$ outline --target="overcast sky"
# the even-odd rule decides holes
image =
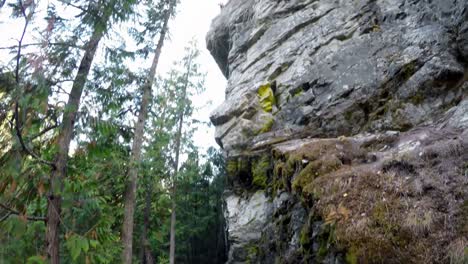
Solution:
[[[160,60],[158,68],[158,74],[163,74],[169,70],[175,60],[180,60],[184,54],[184,48],[190,40],[195,39],[198,43],[201,50],[201,55],[199,61],[201,65],[202,71],[207,73],[206,84],[206,92],[195,99],[195,105],[205,107],[197,113],[195,118],[205,121],[209,121],[209,113],[224,100],[224,93],[226,84],[226,80],[222,74],[214,60],[206,49],[205,38],[211,24],[211,20],[219,14],[220,8],[219,4],[227,2],[227,0],[181,0],[177,10],[177,16],[170,23],[170,39],[166,41]],[[11,9],[3,7],[0,11],[0,47],[15,45],[21,34],[22,23],[18,23],[9,19]],[[214,127],[202,127],[195,135],[195,141],[197,145],[205,149],[210,146],[217,146],[214,140]],[[9,57],[6,53],[7,49],[0,52],[0,60],[5,60]],[[39,3],[47,5],[48,1],[43,0]],[[25,43],[33,42],[31,39],[26,39]],[[205,106],[208,101],[212,101],[211,105]]]
[[[216,63],[206,48],[205,41],[205,36],[209,29],[212,19],[216,17],[220,11],[219,3],[224,3],[228,0],[181,0],[175,20],[171,21],[170,28],[172,36],[171,40],[165,44],[161,59],[161,71],[168,70],[175,59],[179,59],[183,53],[183,49],[193,37],[197,40],[201,49],[200,63],[203,71],[207,73],[206,86],[206,92],[195,100],[198,106],[205,105],[207,101],[212,101],[212,105],[204,109],[198,113],[198,118],[209,122],[209,113],[224,100],[224,93],[226,84],[226,80],[219,69]],[[195,141],[198,146],[205,147],[212,145],[217,146],[214,140],[214,126],[199,130],[195,137]]]

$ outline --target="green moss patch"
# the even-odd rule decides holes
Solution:
[[[246,263],[251,264],[259,262],[257,261],[261,256],[262,253],[261,250],[257,244],[251,243],[247,245],[246,244],[245,248],[247,255]]]
[[[274,124],[274,118],[272,118],[268,119],[263,125],[262,128],[257,131],[257,134],[260,134],[270,132]]]
[[[268,84],[261,85],[258,90],[257,93],[258,94],[261,108],[266,112],[272,112],[273,106],[276,105],[276,100],[273,89],[272,88],[270,83],[266,83]]]
[[[266,155],[253,162],[252,167],[252,183],[255,187],[263,189],[265,189],[267,185],[268,179],[268,171],[270,167],[270,160],[269,156],[266,156]]]

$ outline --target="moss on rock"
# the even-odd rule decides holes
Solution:
[[[394,160],[367,159],[368,151],[376,148],[371,145],[360,145],[346,138],[337,139],[319,139],[283,155],[275,154],[274,179],[278,180],[282,178],[292,180],[292,188],[312,211],[321,216],[325,223],[322,229],[329,230],[315,236],[319,246],[315,254],[317,258],[324,258],[334,247],[343,250],[346,263],[397,263],[403,260],[410,260],[415,263],[427,263],[428,259],[442,260],[441,250],[451,251],[454,258],[460,259],[461,238],[468,232],[466,221],[458,221],[457,234],[446,235],[452,231],[443,234],[435,229],[441,220],[441,213],[432,208],[430,203],[419,200],[421,196],[411,197],[411,179],[417,178],[422,166],[440,166],[436,163],[428,164],[418,156],[402,157],[397,167],[388,164],[396,164]],[[308,231],[308,227],[303,227],[299,239],[300,245],[309,245],[313,237]],[[461,220],[467,213],[466,206],[460,206],[456,218]],[[464,162],[460,162],[459,169],[463,173],[466,168]],[[445,199],[438,196],[431,197],[426,195],[425,199]],[[377,140],[371,144],[382,146],[381,142]],[[456,152],[454,160],[460,159],[460,153]],[[417,207],[408,208],[408,204],[417,204]],[[450,243],[453,238],[458,238],[457,243]],[[311,248],[305,247],[305,255]],[[442,237],[440,241],[435,237]]]
[[[309,200],[315,196],[319,196],[321,192],[316,187],[321,187],[314,184],[314,179],[319,177],[330,173],[339,169],[343,165],[340,159],[334,155],[323,155],[320,159],[309,162],[307,166],[299,172],[299,173],[295,178],[292,183],[292,189],[302,194],[303,197],[307,200]]]
[[[261,250],[259,246],[257,244],[251,243],[247,245],[246,244],[245,248],[247,255],[246,263],[250,264],[257,263],[257,261],[259,258],[261,254]]]
[[[227,161],[226,166],[227,173],[229,177],[233,177],[237,174],[238,170],[238,164],[237,160],[232,160],[234,159]]]
[[[424,263],[432,258],[440,262],[444,259],[440,251],[449,252],[454,259],[463,259],[461,245],[467,241],[462,239],[468,232],[467,222],[462,220],[468,213],[468,206],[460,204],[452,208],[454,213],[453,230],[439,231],[442,217],[448,213],[441,212],[432,206],[434,202],[446,199],[435,192],[430,194],[412,193],[412,180],[426,181],[419,173],[429,166],[444,170],[451,169],[463,175],[468,165],[461,159],[462,151],[449,151],[445,148],[430,148],[436,158],[450,153],[451,160],[458,161],[456,165],[448,167],[444,164],[429,162],[426,154],[421,156],[411,153],[376,157],[374,153],[385,146],[394,144],[394,138],[377,138],[367,142],[342,137],[334,139],[317,139],[285,153],[278,146],[270,153],[249,158],[249,173],[253,188],[264,189],[274,197],[282,190],[294,191],[309,209],[309,213],[320,217],[313,222],[314,231],[311,230],[311,220],[302,227],[298,239],[304,259],[312,258],[319,261],[340,252],[347,263],[398,263],[404,260],[409,260],[413,263]],[[243,160],[228,162],[228,171],[240,172],[245,170]],[[323,226],[318,228],[315,225],[323,220]],[[465,192],[461,189],[457,189],[461,196]],[[253,247],[250,255],[257,255]],[[431,179],[432,183],[441,179],[437,178]],[[281,224],[287,226],[288,220]],[[259,259],[250,258],[253,262]],[[370,159],[370,154],[376,158]]]
[[[272,118],[268,119],[263,125],[262,128],[257,131],[257,134],[260,134],[270,132],[274,124],[274,118]]]
[[[268,177],[268,171],[270,167],[270,160],[269,156],[265,155],[253,162],[252,167],[252,184],[256,187],[261,189],[265,189],[267,187]]]

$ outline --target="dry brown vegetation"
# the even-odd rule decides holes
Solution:
[[[274,149],[275,165],[272,183],[273,189],[282,188],[291,189],[300,196],[313,213],[318,214],[333,230],[333,244],[347,252],[346,259],[349,263],[468,263],[467,239],[468,235],[468,178],[464,175],[467,164],[467,149],[463,139],[448,135],[435,134],[429,130],[409,133],[401,136],[399,141],[384,142],[384,148],[375,146],[383,142],[348,138],[314,140],[295,151],[282,153]]]

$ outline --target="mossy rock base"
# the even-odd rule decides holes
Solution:
[[[266,259],[272,262],[285,261],[285,257],[270,252],[284,252],[295,235],[299,246],[293,255],[315,263],[325,262],[331,257],[349,263],[402,263],[406,261],[413,263],[448,263],[447,255],[452,263],[466,263],[465,249],[468,245],[467,205],[468,185],[464,176],[467,154],[461,138],[442,137],[437,133],[424,132],[425,144],[418,143],[420,130],[400,135],[395,134],[350,138],[318,139],[305,140],[295,148],[282,143],[263,153],[249,156],[246,168],[243,161],[232,166],[238,174],[247,173],[250,180],[246,189],[263,189],[270,197],[274,204],[283,192],[291,193],[307,210],[309,216],[298,231],[292,233],[290,223],[294,222],[289,209],[281,209],[274,215],[275,229],[266,229],[257,251],[250,250],[251,255],[256,257],[254,263],[265,263]],[[395,137],[403,138],[408,144],[401,140],[397,148]],[[447,185],[443,179],[451,179],[451,184]],[[268,232],[275,233],[276,237],[267,236]],[[445,225],[443,221],[449,221],[451,225]]]

